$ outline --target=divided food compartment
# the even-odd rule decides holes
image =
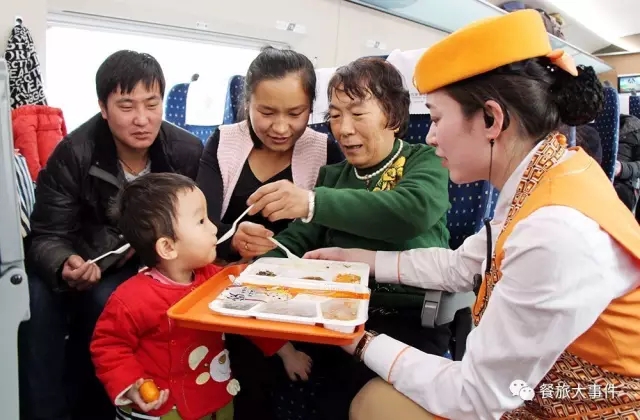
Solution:
[[[304,280],[310,282],[318,281],[323,282],[345,284],[359,284],[364,286],[368,286],[370,269],[368,265],[363,263],[356,263],[316,260],[299,260],[284,258],[260,258],[246,268],[244,272],[240,275],[239,280],[243,280],[245,276],[259,276],[267,278],[281,278],[299,280]]]
[[[366,323],[370,294],[370,289],[359,284],[348,284],[278,278],[244,274],[239,277],[208,305],[213,312],[229,316],[252,318],[281,322],[286,322],[309,325],[321,325],[327,329],[343,333],[351,333],[360,325]]]

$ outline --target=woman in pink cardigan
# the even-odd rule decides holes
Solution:
[[[224,235],[233,223],[247,208],[247,200],[260,186],[280,180],[288,180],[305,190],[310,190],[314,187],[321,167],[344,159],[337,142],[307,127],[316,93],[316,75],[312,63],[306,56],[291,50],[280,50],[266,46],[251,64],[246,76],[244,94],[246,120],[236,124],[220,126],[207,141],[201,160],[197,181],[207,200],[209,218],[219,227],[218,237]],[[270,374],[264,356],[242,337],[228,335],[227,342],[232,368],[242,387],[236,399],[235,420],[253,419],[270,420],[274,418],[270,404]],[[219,258],[228,262],[259,256],[275,247],[267,238],[285,229],[292,220],[281,220],[274,222],[258,214],[245,217],[231,240],[219,245],[217,251]]]
[[[231,225],[246,209],[249,196],[263,185],[280,180],[288,180],[308,191],[314,187],[320,167],[328,164],[340,162],[344,159],[338,145],[325,134],[319,133],[307,127],[315,98],[316,90],[316,75],[312,63],[306,56],[292,50],[281,50],[266,46],[251,64],[246,76],[244,94],[246,120],[236,124],[220,126],[207,141],[201,161],[197,182],[207,199],[209,217],[218,227],[220,236],[227,232]],[[244,217],[232,240],[218,246],[218,257],[229,262],[261,255],[274,248],[273,243],[265,238],[269,233],[275,235],[288,226],[290,219],[274,222],[260,215]]]

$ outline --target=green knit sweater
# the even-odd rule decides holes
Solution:
[[[402,142],[403,148],[400,155],[386,171],[370,180],[368,187],[366,182],[356,178],[353,166],[346,161],[321,168],[316,188],[314,217],[309,224],[296,220],[277,236],[278,240],[295,254],[301,256],[308,251],[326,247],[361,248],[372,250],[400,251],[417,248],[448,247],[449,233],[446,227],[446,214],[450,206],[448,196],[448,172],[442,165],[433,148],[424,144],[412,144],[396,140],[392,153],[377,166],[358,172],[361,176],[374,172],[383,166],[397,151]],[[421,308],[424,291],[404,286],[372,283],[372,306]],[[285,257],[284,253],[277,249],[265,256]]]

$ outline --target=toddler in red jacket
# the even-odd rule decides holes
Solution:
[[[91,346],[91,352],[97,375],[117,408],[117,417],[125,419],[135,418],[171,420],[197,420],[202,419],[229,420],[233,418],[233,398],[240,390],[240,384],[232,377],[228,353],[224,344],[224,334],[177,327],[167,316],[167,309],[222,269],[212,264],[216,256],[217,229],[207,216],[206,198],[191,179],[177,174],[159,173],[144,175],[127,184],[118,197],[113,213],[123,234],[144,263],[149,267],[120,285],[110,298],[96,325]],[[311,359],[288,343],[278,340],[253,338],[254,343],[268,355],[279,354],[290,377],[306,378],[311,369]],[[153,380],[161,391],[153,402],[145,402],[141,396],[140,389],[145,380]]]

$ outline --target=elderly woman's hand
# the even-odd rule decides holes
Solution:
[[[242,258],[252,258],[263,255],[277,246],[271,241],[268,238],[273,236],[273,233],[261,225],[249,222],[241,222],[238,226],[231,243],[232,247],[239,253]]]
[[[307,218],[309,210],[309,191],[298,187],[290,181],[280,180],[263,186],[252,194],[247,201],[247,205],[254,205],[248,214],[253,215],[261,212],[263,216],[267,218],[271,221],[276,221],[286,219]]]

